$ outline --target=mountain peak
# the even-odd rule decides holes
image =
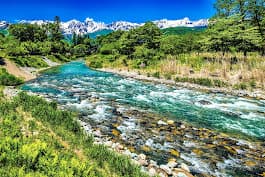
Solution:
[[[95,21],[91,18],[86,18],[84,22],[81,22],[75,19],[65,22],[61,22],[61,27],[64,33],[67,34],[74,34],[72,33],[80,34],[84,34],[91,33],[105,29],[117,31],[117,30],[121,30],[125,31],[139,27],[144,25],[144,23],[135,23],[124,21],[119,21],[113,22],[109,24],[105,24],[104,22],[97,22]],[[153,23],[157,25],[159,28],[163,29],[173,27],[197,27],[208,26],[208,21],[207,19],[203,19],[196,21],[191,21],[188,17],[184,17],[186,18],[175,20],[171,20],[165,19],[153,21]],[[25,20],[23,20],[18,23],[26,23],[42,25],[42,24],[46,24],[53,21],[41,20],[35,20],[31,21]],[[4,21],[0,22],[0,29],[2,28],[6,28],[8,27],[8,23]]]

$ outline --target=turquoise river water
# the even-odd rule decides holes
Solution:
[[[79,61],[66,64],[56,69],[56,72],[52,72],[42,75],[36,79],[27,83],[22,86],[22,90],[35,93],[56,101],[64,108],[74,110],[80,112],[80,119],[90,122],[95,128],[99,128],[106,135],[111,136],[117,141],[123,142],[126,146],[131,146],[137,151],[149,151],[149,148],[141,148],[149,146],[152,152],[146,152],[150,158],[158,161],[165,162],[168,158],[172,157],[172,149],[179,151],[180,155],[177,161],[187,163],[190,167],[193,174],[201,175],[206,174],[214,176],[257,176],[264,171],[265,146],[263,142],[265,139],[265,100],[258,100],[232,96],[218,93],[211,93],[201,92],[180,87],[176,87],[159,84],[150,83],[122,77],[114,74],[92,70],[87,67],[83,61]],[[163,127],[156,124],[160,119],[166,122],[167,118],[176,121],[175,128]],[[112,136],[113,128],[120,133],[119,137]]]

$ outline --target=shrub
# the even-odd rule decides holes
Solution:
[[[235,89],[242,90],[246,90],[247,88],[247,84],[243,82],[242,83],[236,84],[234,86]]]
[[[20,66],[25,67],[32,67],[39,68],[48,67],[47,63],[43,61],[43,59],[39,56],[27,56],[23,57],[19,56],[20,57],[13,57],[10,59],[14,61],[14,62]]]
[[[156,72],[151,75],[153,76],[151,77],[160,78],[160,73],[158,72]]]
[[[9,86],[15,86],[19,85],[23,83],[23,80],[16,77],[15,76],[8,73],[7,73],[6,69],[2,68],[0,70],[0,85]]]
[[[251,80],[249,83],[250,87],[252,88],[256,88],[256,84],[255,80]]]
[[[220,80],[216,79],[214,80],[213,81],[214,86],[221,87],[228,85],[224,82]]]
[[[89,67],[94,68],[102,68],[103,67],[102,62],[98,61],[92,61],[89,63]]]
[[[172,79],[172,75],[168,73],[166,73],[165,75],[164,73],[164,78],[168,80],[171,80]]]

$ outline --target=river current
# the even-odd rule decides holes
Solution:
[[[263,141],[265,141],[265,100],[258,100],[239,97],[217,93],[209,93],[192,90],[180,87],[175,87],[166,85],[140,81],[123,77],[110,73],[96,71],[87,67],[83,61],[78,61],[66,64],[57,68],[55,72],[48,72],[22,86],[22,90],[35,93],[47,98],[58,102],[63,108],[78,111],[82,120],[90,123],[94,129],[99,129],[104,135],[113,137],[113,141],[117,141],[121,142],[136,152],[145,152],[150,159],[156,160],[162,163],[173,157],[177,158],[177,162],[184,162],[188,164],[193,174],[201,175],[206,174],[214,176],[247,176],[251,175],[256,176],[263,173],[265,164],[265,146]],[[173,126],[169,120],[174,120]]]

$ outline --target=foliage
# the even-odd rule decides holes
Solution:
[[[229,85],[233,85],[242,82],[236,75],[244,75],[244,82],[249,82],[254,79],[256,83],[251,85],[256,88],[264,85],[264,70],[265,40],[264,36],[265,26],[265,10],[264,1],[260,0],[216,0],[215,6],[216,10],[216,15],[209,20],[210,25],[206,28],[190,28],[182,27],[165,29],[159,30],[155,24],[148,22],[144,25],[138,28],[127,31],[119,31],[113,32],[105,36],[101,36],[96,39],[96,43],[97,49],[92,57],[88,57],[88,64],[100,63],[104,67],[111,67],[129,69],[144,70],[140,73],[149,73],[149,75],[160,71],[160,75],[170,79],[169,75],[175,74],[182,77],[188,74],[195,78],[200,77],[205,78],[210,77],[211,82],[207,80],[189,80],[189,82],[196,82],[203,85],[216,86],[218,87],[225,86],[221,80],[227,80],[229,75]],[[237,78],[236,83],[230,78]]]
[[[56,62],[66,62],[79,57],[83,57],[89,54],[95,50],[90,39],[88,35],[80,36],[82,35],[74,35],[75,37],[74,42],[69,42],[65,40],[61,30],[60,23],[60,19],[57,15],[53,23],[49,23],[41,25],[24,23],[14,24],[10,25],[8,29],[9,35],[6,36],[2,35],[0,37],[0,47],[5,54],[10,58],[14,60],[21,66],[42,67],[46,67],[47,65],[37,59],[37,61],[31,59],[40,58],[37,56],[52,56],[52,59],[56,60]]]
[[[132,164],[130,160],[126,157],[118,155],[110,151],[106,148],[100,145],[93,145],[93,141],[91,137],[84,133],[76,119],[75,113],[59,110],[55,102],[48,102],[36,96],[30,96],[24,93],[20,93],[17,97],[9,101],[0,99],[0,176],[90,176],[137,176],[147,176],[140,172],[140,168]]]
[[[195,34],[199,35],[197,34],[204,32],[206,29],[206,27],[172,27],[170,28],[162,29],[162,33],[165,35],[182,35],[191,34]]]
[[[15,86],[19,85],[23,83],[23,80],[12,75],[7,72],[6,69],[2,68],[0,68],[0,85],[9,86]]]
[[[204,86],[213,87],[211,86],[219,87],[223,87],[227,85],[227,83],[223,82],[224,81],[214,79],[214,80],[207,78],[195,78],[181,77],[183,78],[179,77],[176,77],[175,80],[177,82],[188,82]]]
[[[20,66],[25,67],[32,67],[39,68],[48,67],[47,63],[43,61],[42,57],[40,56],[26,56],[22,57],[18,56],[19,57],[11,57],[10,59],[14,61],[14,62]]]

